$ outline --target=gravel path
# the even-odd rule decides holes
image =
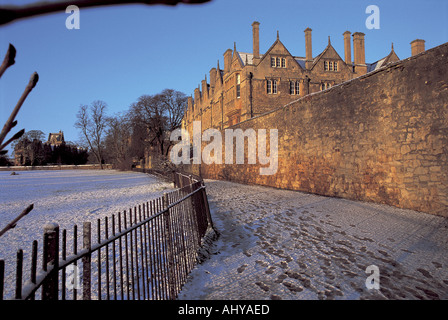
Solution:
[[[291,191],[219,181],[207,180],[206,184],[214,222],[221,235],[214,245],[210,259],[195,268],[178,299],[223,299],[227,300],[264,299],[448,299],[448,219],[414,211],[394,208],[389,206],[320,196]],[[380,289],[367,289],[366,280],[371,274],[366,272],[366,268],[372,265],[378,267]]]

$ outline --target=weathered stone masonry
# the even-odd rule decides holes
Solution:
[[[387,204],[444,216],[448,215],[448,43],[437,47],[336,86],[324,91],[306,96],[283,107],[229,127],[235,129],[278,129],[279,165],[276,175],[264,176],[259,174],[259,164],[225,165],[201,165],[201,173],[204,178],[224,178],[242,182],[303,191],[318,194]]]

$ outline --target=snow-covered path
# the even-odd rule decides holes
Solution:
[[[257,186],[244,185],[228,182],[207,180],[206,184],[214,222],[221,235],[215,244],[214,253],[211,258],[195,268],[178,299],[379,299],[448,299],[448,219],[409,210],[398,209],[390,206],[347,200]],[[372,265],[379,267],[380,290],[366,288],[366,279],[374,274],[366,273],[366,268]]]

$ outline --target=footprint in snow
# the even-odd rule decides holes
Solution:
[[[247,267],[248,265],[246,264],[244,264],[238,268],[237,271],[239,273],[245,272],[244,271]]]

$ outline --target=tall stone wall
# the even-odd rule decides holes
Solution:
[[[448,43],[407,59],[397,62],[377,71],[344,83],[322,92],[306,96],[279,109],[235,125],[230,129],[278,129],[278,169],[275,175],[259,175],[260,164],[207,165],[203,163],[200,168],[203,178],[227,179],[242,182],[303,191],[312,193],[387,204],[444,216],[448,216]]]

